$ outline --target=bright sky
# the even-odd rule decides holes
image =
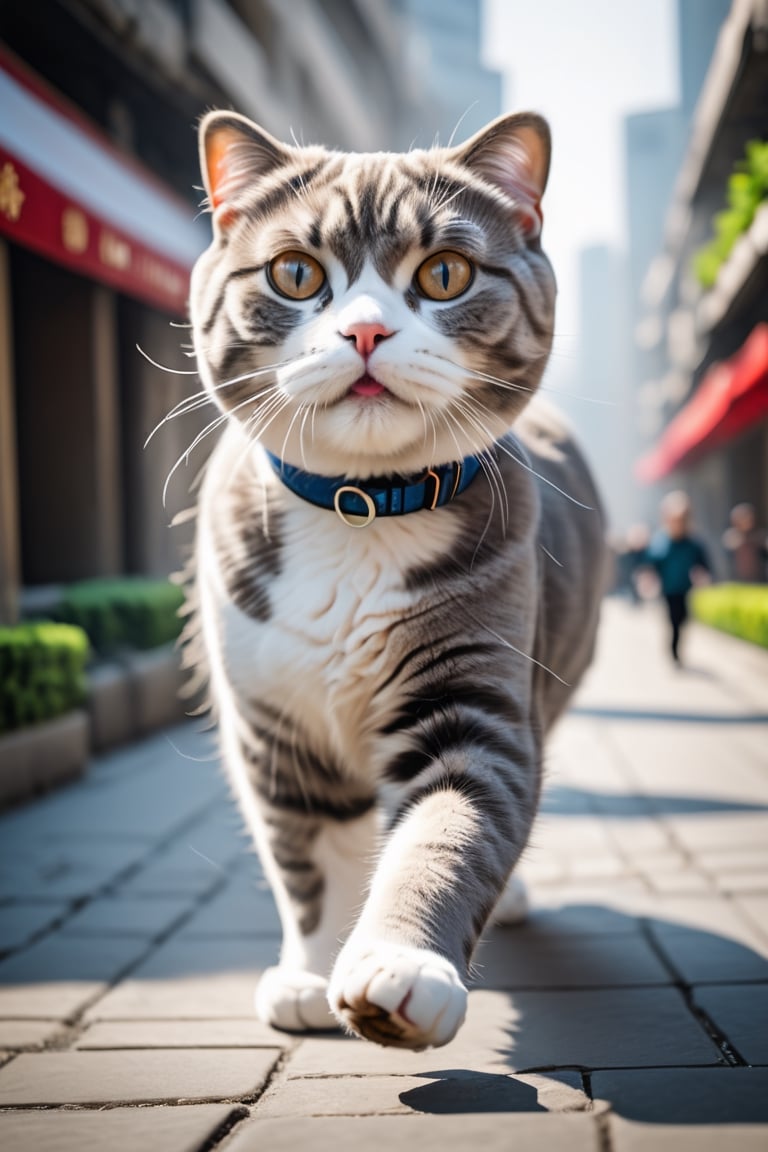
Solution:
[[[553,133],[553,162],[544,207],[543,244],[554,265],[559,284],[558,331],[561,348],[565,348],[578,329],[577,252],[592,243],[610,243],[625,248],[622,118],[629,113],[676,104],[678,97],[674,0],[492,0],[485,0],[485,63],[504,73],[504,111],[536,110],[548,117]]]

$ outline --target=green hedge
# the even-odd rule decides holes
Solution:
[[[108,655],[123,648],[150,649],[177,639],[183,625],[178,613],[184,599],[183,590],[165,580],[140,577],[90,579],[66,586],[55,614],[57,620],[77,625],[85,631],[96,651],[101,655]]]
[[[721,584],[695,590],[692,594],[692,607],[694,616],[702,622],[768,649],[768,585]]]
[[[50,719],[79,705],[85,697],[85,667],[89,649],[88,638],[81,629],[69,625],[45,622],[0,628],[0,733]]]

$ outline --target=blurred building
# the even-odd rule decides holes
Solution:
[[[641,319],[636,333],[651,371],[640,389],[646,444],[637,472],[655,498],[663,488],[683,486],[691,493],[699,524],[714,544],[726,526],[730,507],[743,500],[753,503],[763,524],[768,516],[768,203],[764,202],[722,266],[712,287],[704,288],[694,272],[694,256],[713,235],[713,217],[725,207],[729,177],[743,160],[748,140],[768,141],[768,4],[763,0],[735,0],[720,30],[694,114],[690,138],[667,209],[664,236],[643,284]]]
[[[481,64],[482,0],[392,0],[400,17],[403,39],[403,90],[413,114],[404,117],[398,131],[396,146],[407,150],[410,146],[429,147],[435,139],[445,145],[453,138],[458,142],[473,134],[502,112],[502,74]]]
[[[626,257],[624,253],[608,245],[594,245],[579,252],[579,307],[578,380],[588,382],[588,398],[559,397],[557,402],[573,415],[579,429],[579,436],[598,480],[606,505],[610,524],[616,529],[626,527],[627,512],[632,496],[632,477],[627,465],[631,433],[631,407],[617,401],[617,382],[626,381],[628,374],[628,321]],[[589,419],[584,419],[584,408],[589,405]]]
[[[479,66],[479,2],[460,0],[178,0],[38,0],[33,4],[0,4],[0,621],[15,618],[19,590],[101,575],[167,572],[176,567],[183,531],[167,531],[174,512],[188,503],[187,487],[204,457],[206,443],[184,460],[185,451],[212,414],[196,412],[166,423],[143,452],[143,441],[166,413],[198,387],[186,349],[185,321],[189,271],[207,242],[208,224],[197,216],[201,195],[195,131],[199,116],[211,107],[238,108],[280,137],[367,151],[432,141],[437,130],[445,141],[464,111],[470,111],[457,139],[500,112],[500,79]],[[164,509],[160,500],[165,477],[179,458],[183,462]],[[142,358],[138,347],[169,372]]]

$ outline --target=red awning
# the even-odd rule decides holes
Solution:
[[[650,484],[666,476],[684,464],[689,463],[729,440],[768,414],[768,324],[762,323],[756,326],[740,350],[729,360],[714,365],[709,369],[691,400],[680,410],[668,426],[653,451],[638,461],[635,468],[636,477],[643,483]]]
[[[137,162],[120,152],[92,123],[6,49],[0,48],[0,234],[65,266],[151,304],[178,313],[185,313],[191,266],[208,241],[208,228],[195,218],[195,210]]]

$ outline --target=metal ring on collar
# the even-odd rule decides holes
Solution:
[[[370,495],[356,486],[346,485],[339,488],[334,495],[334,508],[338,516],[344,523],[353,528],[363,528],[370,524],[376,517],[376,506]],[[367,515],[363,516],[345,512],[340,506],[340,497],[347,492],[352,493],[361,498],[367,507]]]

